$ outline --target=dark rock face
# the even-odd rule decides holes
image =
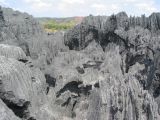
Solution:
[[[84,74],[85,73],[84,69],[78,66],[77,68],[76,66],[77,71],[81,74]]]
[[[89,23],[85,26],[87,27],[87,25],[91,25],[97,32],[92,32],[93,35],[89,38],[91,39],[90,43],[93,41],[97,42],[97,44],[100,44],[103,49],[103,51],[107,52],[111,50],[114,43],[115,46],[119,46],[119,53],[121,57],[122,62],[121,69],[123,75],[128,74],[130,73],[130,69],[132,69],[137,63],[145,66],[143,70],[139,71],[138,75],[136,75],[136,78],[144,90],[146,90],[150,91],[152,97],[153,96],[157,101],[159,98],[160,93],[159,90],[159,74],[158,70],[159,68],[157,65],[159,53],[158,48],[159,50],[159,42],[158,44],[160,32],[159,31],[159,25],[160,19],[159,21],[160,14],[158,13],[154,13],[148,17],[145,17],[145,14],[140,17],[134,18],[136,17],[128,17],[125,12],[118,13],[120,14],[110,16],[104,21],[99,22],[98,20],[97,20],[97,24],[90,24]],[[130,96],[132,103],[135,108],[133,108],[133,119],[140,119],[139,114],[137,112],[139,108],[135,107],[137,106],[135,102],[137,98],[133,98],[132,92],[131,91]],[[83,39],[78,39],[76,40],[81,42],[82,42],[83,46],[81,48],[81,45],[76,46],[76,50],[81,50],[88,46],[88,42],[87,42]],[[118,107],[112,106],[110,112],[110,116],[112,113],[111,119],[115,119],[115,116],[118,112]],[[84,20],[80,26],[84,23],[86,23],[87,19],[93,20],[91,23],[95,22],[93,18],[94,17],[90,16]],[[74,34],[75,30],[75,28],[74,28],[73,29],[67,32],[66,35],[70,34]],[[88,68],[95,65],[86,64],[82,64],[84,68]],[[103,27],[97,27],[97,26],[98,22],[99,23],[103,24]],[[157,45],[155,47],[155,38],[156,40]],[[151,119],[151,116],[149,114],[148,119]],[[83,34],[84,38],[88,35]],[[67,41],[68,37],[65,37],[66,42]],[[101,86],[96,87],[98,88],[102,89]],[[126,117],[124,117],[124,119],[129,119]],[[77,33],[77,36],[81,34]],[[70,37],[69,40],[73,40]],[[100,18],[101,17],[97,17],[97,19]],[[100,66],[100,70],[101,68],[103,66]],[[147,107],[147,109],[151,109],[149,108]],[[96,113],[97,115],[98,117],[98,113]],[[158,100],[157,103],[159,104]],[[74,49],[74,47],[71,48]],[[101,118],[96,118],[99,119]]]
[[[137,27],[138,26],[142,28],[140,29],[147,29],[153,34],[157,33],[160,29],[159,21],[160,13],[154,13],[149,16],[150,17],[145,17],[145,15],[143,15],[140,17],[128,17],[126,13],[125,12],[121,12],[116,15],[113,15],[107,18],[102,20],[100,16],[95,19],[91,16],[87,17],[82,23],[71,30],[68,31],[65,36],[65,41],[66,45],[71,46],[70,49],[76,49],[74,50],[84,49],[87,45],[88,47],[88,40],[89,38],[90,42],[94,40],[95,40],[102,45],[106,44],[110,42],[114,42],[119,39],[127,44],[129,38],[127,38],[123,39],[122,35],[127,34],[128,31]],[[119,30],[123,30],[123,33],[119,34],[115,34],[115,31],[121,31]],[[88,33],[90,33],[91,31],[92,35],[88,36],[87,32]],[[72,38],[75,36],[82,36],[80,37],[76,37],[76,39]],[[75,43],[75,48],[72,44],[72,42]],[[79,31],[85,31],[85,33],[81,32]],[[94,31],[93,29],[91,30],[90,28],[94,28]],[[87,37],[88,39],[86,39],[84,38]],[[90,21],[90,23],[87,22]],[[77,30],[78,28],[79,32]],[[128,36],[127,36],[125,37],[130,37]],[[96,23],[98,24],[93,24]]]
[[[52,77],[48,74],[45,75],[46,81],[46,83],[51,87],[55,87],[56,83],[56,79]]]
[[[4,24],[4,18],[2,8],[0,6],[0,24],[2,28]]]
[[[70,33],[66,35],[65,44],[68,45],[71,50],[76,49],[74,50],[79,50],[84,48],[94,39],[98,39],[98,32],[95,28],[94,26],[87,25],[83,24],[85,25],[81,24],[83,25],[79,25],[75,27],[73,31],[75,32],[73,32],[71,31]]]
[[[4,8],[0,8],[0,82],[0,119],[3,120],[87,120],[160,120],[160,60],[159,62],[160,54],[160,30],[160,13],[154,13],[147,17],[143,15],[140,17],[128,17],[126,13],[122,12],[108,17],[102,16],[89,16],[84,19],[81,24],[66,32],[58,32],[50,34],[45,33],[36,20],[30,15],[9,9]]]

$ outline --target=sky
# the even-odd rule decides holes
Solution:
[[[87,16],[91,14],[94,15],[108,15],[115,14],[119,12],[124,11],[129,15],[135,16],[139,16],[143,14],[147,14],[145,15],[147,16],[154,12],[159,12],[160,10],[160,0],[0,0],[0,5],[4,7],[9,7],[22,12],[26,12],[36,17],[62,17],[81,16]]]

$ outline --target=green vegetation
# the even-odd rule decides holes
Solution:
[[[74,27],[76,25],[76,21],[72,20],[73,21],[62,22],[58,22],[54,20],[50,20],[44,23],[43,24],[44,27],[47,32],[53,32],[57,31],[70,29]]]
[[[76,25],[81,23],[84,17],[79,16],[81,17],[75,16],[77,17],[73,17],[59,18],[51,18],[45,17],[37,18],[37,19],[39,22],[44,28],[47,32],[52,32],[64,30],[70,29],[72,28]]]

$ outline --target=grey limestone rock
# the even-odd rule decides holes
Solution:
[[[3,100],[0,100],[0,108],[1,106],[0,111],[0,120],[20,120],[20,118],[16,117],[12,111],[1,101]]]
[[[42,72],[37,68],[31,68],[26,64],[15,59],[18,59],[22,55],[17,53],[20,52],[24,53],[21,49],[21,48],[10,46],[8,46],[0,45],[5,48],[0,50],[1,52],[5,51],[7,53],[0,57],[0,97],[1,99],[7,106],[9,108],[13,111],[16,116],[22,119],[31,119],[31,118],[43,120],[47,115],[46,119],[53,119],[53,118],[48,111],[48,113],[44,110],[47,109],[49,110],[49,106],[47,102],[47,97],[45,93],[46,89],[46,81],[44,76]],[[12,50],[13,54],[13,55],[8,56],[11,52]],[[43,114],[40,112],[44,111]],[[23,55],[25,55],[26,54],[21,54]]]
[[[0,93],[0,120],[85,120],[160,120],[160,68],[159,64],[160,50],[160,35],[159,31],[160,27],[160,17],[159,13],[154,13],[148,17],[143,16],[139,17],[128,17],[125,12],[121,12],[115,15],[107,16],[88,16],[79,24],[74,27],[74,28],[64,32],[64,31],[47,34],[35,19],[26,13],[22,13],[8,8],[0,8]]]

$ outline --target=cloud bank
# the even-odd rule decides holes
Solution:
[[[125,11],[130,15],[134,15],[138,16],[145,13],[147,15],[151,14],[153,12],[158,12],[160,7],[160,2],[157,0],[0,0],[0,4],[3,6],[5,6],[13,8],[18,10],[27,12],[35,16],[41,16],[60,17],[79,16],[86,16],[90,14],[97,15],[110,15],[121,11]]]

